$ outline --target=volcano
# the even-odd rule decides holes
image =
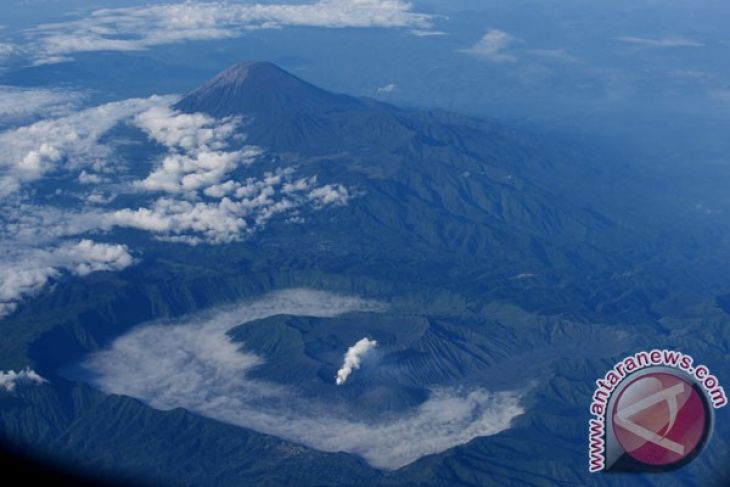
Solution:
[[[231,66],[185,97],[177,105],[178,110],[203,112],[216,117],[247,115],[258,118],[295,113],[325,114],[362,108],[362,102],[352,97],[330,93],[307,82],[268,62],[246,62]]]

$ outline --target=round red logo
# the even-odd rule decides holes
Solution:
[[[625,452],[640,463],[657,466],[667,466],[680,462],[695,453],[704,439],[709,417],[705,402],[701,394],[692,383],[675,374],[664,372],[656,372],[640,376],[629,383],[621,392],[614,404],[612,415],[613,430],[616,438]]]

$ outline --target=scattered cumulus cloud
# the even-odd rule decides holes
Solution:
[[[94,191],[90,194],[86,195],[85,200],[88,204],[93,205],[106,205],[110,203],[115,200],[118,195],[111,193],[106,193]]]
[[[153,233],[160,240],[191,244],[210,243],[219,244],[239,241],[249,236],[277,216],[297,217],[300,210],[308,207],[316,210],[346,204],[352,196],[347,188],[339,184],[327,184],[319,186],[317,176],[296,178],[294,167],[280,167],[273,171],[261,171],[255,176],[233,177],[234,171],[252,166],[263,153],[263,149],[250,145],[241,145],[245,139],[241,134],[239,120],[232,118],[217,120],[206,115],[181,113],[167,108],[155,107],[135,117],[135,122],[153,140],[165,147],[168,152],[147,177],[133,184],[137,190],[154,194],[161,193],[165,194],[139,208],[124,208],[111,212],[106,220],[109,226],[130,227]],[[237,144],[237,148],[230,148],[231,143]]]
[[[285,386],[251,378],[248,372],[265,361],[264,357],[241,351],[240,343],[232,342],[226,331],[241,324],[279,314],[326,317],[357,311],[381,312],[385,306],[375,302],[317,291],[297,289],[281,291],[238,305],[184,318],[175,322],[153,323],[138,327],[118,339],[107,349],[90,356],[79,371],[71,374],[108,393],[122,394],[137,398],[157,409],[166,410],[181,407],[210,418],[273,435],[323,451],[334,452],[344,451],[361,456],[372,466],[382,469],[395,469],[408,464],[423,456],[443,451],[481,436],[493,435],[510,427],[512,420],[523,412],[517,392],[493,392],[480,388],[467,389],[439,388],[430,390],[430,397],[418,406],[386,418],[361,415],[354,404],[348,402],[338,405],[300,396]]]
[[[228,140],[237,136],[238,120],[229,118],[219,121],[201,113],[191,114],[175,112],[168,107],[156,107],[136,116],[136,124],[145,131],[151,139],[167,147],[169,152],[158,167],[145,179],[139,183],[140,188],[150,191],[160,191],[175,193],[194,191],[219,184],[226,175],[240,166],[252,164],[262,151],[255,146],[246,146],[239,150],[231,151],[225,150],[228,146]]]
[[[471,47],[462,51],[496,63],[512,63],[518,61],[518,57],[508,51],[516,41],[516,37],[504,31],[496,29],[492,29],[487,32],[478,42]]]
[[[354,370],[356,370],[360,368],[363,358],[372,350],[377,346],[377,342],[366,337],[360,340],[350,347],[345,354],[343,363],[336,375],[336,385],[343,385],[347,380]]]
[[[133,259],[128,249],[125,245],[96,243],[88,239],[84,239],[75,244],[65,245],[56,250],[55,254],[63,267],[69,270],[75,275],[84,276],[93,272],[107,270],[120,270],[129,266],[133,263]]]
[[[110,221],[117,226],[134,228],[163,236],[161,240],[180,242],[196,245],[205,241],[212,243],[228,243],[239,240],[249,225],[240,210],[240,206],[227,198],[215,203],[195,202],[165,198],[160,198],[153,203],[150,208],[144,207],[133,210],[127,208],[115,211],[110,216]]]
[[[662,48],[693,47],[701,47],[705,45],[698,41],[684,37],[674,37],[652,38],[629,36],[620,36],[615,38],[615,40],[626,43],[649,47]]]
[[[0,389],[3,389],[8,392],[13,392],[18,385],[28,384],[29,385],[46,383],[48,381],[42,377],[33,370],[28,367],[18,372],[9,369],[7,372],[0,370]]]
[[[213,150],[221,149],[227,146],[227,140],[236,133],[237,125],[235,119],[228,118],[221,121],[216,120],[209,116],[201,113],[185,113],[175,112],[171,108],[164,106],[150,109],[136,116],[135,123],[146,132],[150,138],[167,147],[189,151],[205,148]]]
[[[78,177],[78,181],[82,184],[90,184],[97,185],[108,181],[108,179],[98,174],[94,173],[90,173],[85,170],[82,170]]]
[[[124,208],[110,213],[107,220],[111,226],[130,227],[150,232],[157,235],[159,240],[179,242],[195,245],[202,243],[222,244],[240,241],[255,232],[277,215],[286,214],[296,217],[296,212],[308,205],[315,209],[346,204],[350,197],[348,190],[342,185],[325,185],[306,192],[308,188],[316,184],[316,177],[292,181],[293,168],[288,168],[266,173],[260,178],[252,177],[240,182],[232,180],[205,188],[203,193],[215,200],[195,201],[165,197],[158,198],[149,206],[134,209]],[[307,180],[307,184],[300,183]]]
[[[430,26],[431,16],[414,12],[412,4],[401,0],[319,0],[310,3],[284,4],[261,4],[226,1],[209,2],[195,1],[96,10],[87,17],[71,21],[41,25],[31,32],[37,43],[38,59],[49,63],[52,59],[65,60],[69,54],[87,51],[137,51],[160,45],[200,40],[212,40],[238,37],[251,30],[274,29],[290,26],[306,26],[330,28],[366,28],[370,27],[391,28],[415,28],[425,33]]]
[[[256,149],[229,152],[204,150],[182,153],[174,152],[166,156],[160,165],[143,180],[138,183],[139,188],[149,191],[159,191],[171,193],[178,193],[197,190],[220,183],[223,178],[242,164],[250,164],[259,153]]]

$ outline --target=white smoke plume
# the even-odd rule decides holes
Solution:
[[[369,352],[377,346],[377,341],[366,338],[360,340],[348,349],[344,357],[344,361],[341,368],[337,371],[336,384],[339,385],[343,385],[347,380],[354,370],[356,370],[360,368],[362,360]]]

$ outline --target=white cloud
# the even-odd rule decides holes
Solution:
[[[40,89],[22,88],[10,86],[0,86],[0,128],[12,125],[26,124],[40,117],[45,118],[62,116],[76,110],[83,97],[81,93],[73,91],[46,89]]]
[[[240,351],[240,343],[233,343],[225,332],[243,323],[279,314],[328,317],[354,311],[381,311],[382,305],[361,299],[308,290],[289,290],[277,292],[257,300],[168,323],[140,326],[115,341],[110,348],[89,357],[76,378],[86,379],[105,392],[135,397],[155,408],[164,410],[181,407],[205,416],[297,442],[319,450],[333,452],[346,451],[360,456],[376,468],[394,469],[410,463],[425,455],[440,452],[478,437],[492,435],[509,428],[514,417],[521,414],[520,395],[514,392],[494,393],[481,388],[465,389],[432,389],[428,400],[416,407],[396,415],[374,418],[358,411],[357,404],[342,398],[340,404],[301,397],[284,386],[250,378],[248,374],[252,368],[263,363],[264,358]]]
[[[40,291],[50,280],[60,278],[64,271],[81,277],[96,271],[115,271],[123,269],[132,264],[134,260],[125,245],[98,243],[85,239],[77,242],[67,242],[50,249],[3,247],[3,256],[0,262],[0,317],[12,312],[21,300]]]
[[[328,205],[344,205],[349,201],[350,197],[348,189],[341,185],[337,184],[335,185],[330,184],[316,188],[310,191],[308,195],[309,199],[315,202],[318,207],[322,207]]]
[[[195,245],[202,243],[223,244],[244,240],[279,216],[282,222],[300,221],[303,209],[318,210],[328,206],[346,204],[351,197],[347,188],[338,184],[318,185],[316,176],[296,177],[295,167],[283,167],[272,171],[250,168],[262,153],[261,149],[246,144],[237,119],[217,120],[204,114],[182,114],[168,108],[176,97],[152,97],[114,102],[0,132],[0,245],[0,317],[10,314],[22,299],[35,295],[49,282],[67,273],[81,276],[97,270],[117,270],[132,264],[133,259],[124,245],[97,244],[85,239],[74,246],[68,243],[70,238],[90,238],[99,233],[111,234],[116,227],[134,228],[150,233],[159,240]],[[115,158],[111,146],[101,140],[111,129],[123,122],[132,122],[167,151],[143,178],[134,180],[125,173],[125,161]],[[59,181],[56,191],[45,187],[39,199],[36,190],[52,176]],[[70,196],[84,203],[80,209],[71,209],[62,201]],[[129,195],[137,202],[133,207],[113,204],[118,201],[129,201]]]
[[[219,121],[207,115],[200,113],[187,114],[175,111],[166,106],[160,106],[152,108],[134,117],[136,124],[146,132],[152,139],[169,148],[193,151],[203,148],[211,150],[221,149],[227,147],[227,140],[237,132],[237,120],[229,118]]]
[[[16,52],[17,49],[15,45],[7,43],[0,43],[0,59],[4,57],[8,57],[12,55]]]
[[[41,54],[41,55],[32,61],[32,66],[39,66],[64,63],[73,61],[74,59],[69,56],[49,56]]]
[[[98,174],[93,173],[89,173],[85,170],[82,170],[78,177],[78,181],[82,184],[95,184],[97,185],[108,181],[108,179]]]
[[[513,54],[506,51],[513,45],[516,40],[514,36],[506,32],[496,29],[492,29],[487,32],[477,43],[470,48],[462,51],[488,60],[497,63],[510,63],[515,62],[519,59]]]
[[[11,176],[4,175],[0,177],[0,199],[11,194],[15,193],[20,190],[20,182],[16,178]]]
[[[317,180],[317,176],[310,176],[312,177],[302,178],[292,182],[285,183],[283,187],[282,192],[287,194],[291,193],[302,192],[309,190],[316,185]]]
[[[319,209],[332,205],[344,205],[350,198],[348,190],[342,185],[327,185],[311,189],[316,182],[316,177],[304,178],[292,182],[293,168],[284,168],[272,173],[268,172],[261,177],[250,177],[242,181],[228,180],[220,184],[209,186],[202,191],[204,195],[218,200],[214,201],[199,201],[166,197],[157,198],[150,206],[133,209],[122,209],[111,212],[106,220],[108,225],[135,228],[157,234],[159,239],[194,244],[202,243],[223,244],[242,240],[280,214],[290,214],[309,205],[314,209]]]
[[[73,245],[65,245],[59,248],[55,252],[56,256],[59,260],[61,266],[71,271],[74,275],[84,276],[90,273],[98,271],[109,270],[114,271],[123,269],[129,266],[133,263],[133,258],[125,245],[96,243],[88,239],[84,239]]]
[[[19,384],[41,384],[48,381],[42,377],[33,370],[26,366],[26,368],[18,372],[11,370],[6,372],[0,370],[0,388],[4,389],[9,392],[13,392]],[[0,306],[0,313],[2,312],[2,308]]]
[[[224,1],[212,2],[192,1],[179,4],[172,3],[123,8],[96,10],[88,17],[72,21],[42,25],[32,32],[38,39],[38,57],[45,60],[77,52],[106,50],[121,51],[143,50],[154,46],[188,41],[233,38],[255,29],[273,29],[289,26],[307,26],[333,28],[353,27],[358,28],[372,27],[391,28],[428,28],[431,16],[413,12],[411,4],[401,0],[319,0],[312,3],[298,4],[259,4]]]
[[[446,32],[433,30],[428,30],[414,29],[410,31],[413,35],[420,37],[437,37],[449,35]]]
[[[644,46],[662,48],[687,47],[701,47],[705,45],[698,41],[683,37],[648,38],[631,36],[621,36],[615,38],[617,41]]]
[[[116,199],[117,195],[115,194],[107,194],[99,192],[95,192],[88,194],[85,198],[86,202],[92,205],[106,205],[110,203]]]
[[[42,121],[0,133],[0,146],[4,148],[0,155],[0,174],[7,182],[1,186],[6,189],[0,196],[20,187],[24,183],[36,180],[59,169],[71,170],[83,168],[105,169],[112,159],[109,148],[99,143],[99,138],[121,121],[155,105],[170,104],[170,97],[152,97],[148,99],[133,99],[110,103],[87,109],[69,115]]]
[[[381,93],[385,93],[385,94],[394,92],[396,90],[397,86],[396,84],[392,83],[391,83],[384,86],[377,88],[376,92]]]
[[[232,118],[218,120],[203,114],[187,114],[174,111],[167,107],[155,107],[136,116],[135,123],[146,132],[151,139],[166,147],[168,152],[146,178],[134,183],[135,188],[148,192],[169,194],[141,207],[120,209],[111,213],[106,220],[108,226],[130,227],[154,233],[158,239],[195,245],[203,242],[217,244],[229,243],[244,239],[278,215],[291,214],[305,207],[320,209],[332,205],[344,205],[350,200],[350,192],[343,186],[335,183],[317,187],[317,176],[294,179],[295,169],[291,167],[280,168],[273,172],[264,172],[262,176],[233,177],[235,171],[252,165],[263,152],[260,148],[251,145],[234,150],[228,149],[231,141],[240,143],[246,138],[241,135],[238,119]]]
[[[509,279],[515,280],[519,280],[530,279],[537,277],[538,277],[538,275],[534,273],[526,272],[525,273],[521,273],[513,276]]]
[[[237,168],[242,162],[249,163],[254,159],[250,156],[258,153],[251,151],[219,152],[215,151],[202,151],[191,154],[179,154],[175,153],[168,155],[163,159],[162,164],[144,179],[138,183],[139,187],[149,191],[176,193],[199,190],[218,184],[230,172]]]
[[[360,368],[362,361],[368,354],[372,350],[377,346],[377,341],[366,337],[360,340],[350,347],[345,354],[342,366],[338,371],[336,375],[336,385],[343,385],[347,380],[354,370],[356,370]]]
[[[0,250],[7,252],[2,246],[12,249],[30,248],[41,245],[52,246],[56,241],[89,232],[104,227],[104,213],[97,210],[85,209],[72,210],[68,208],[33,204],[20,199],[18,200],[0,200],[0,207],[3,211],[0,215]]]
[[[140,188],[150,191],[161,191],[170,193],[193,192],[214,185],[218,185],[225,176],[242,165],[250,165],[262,152],[258,147],[247,146],[240,150],[226,151],[229,139],[237,138],[238,120],[229,118],[219,121],[201,113],[189,114],[176,112],[167,107],[156,107],[136,116],[136,123],[154,140],[168,148],[170,152],[149,176],[137,184]]]
[[[194,244],[204,241],[211,243],[228,243],[240,240],[248,226],[245,216],[247,212],[243,211],[240,205],[226,198],[214,203],[193,202],[164,198],[160,198],[154,202],[151,208],[127,209],[118,210],[112,213],[110,220],[114,225],[135,228],[168,237],[176,237],[172,240]]]

